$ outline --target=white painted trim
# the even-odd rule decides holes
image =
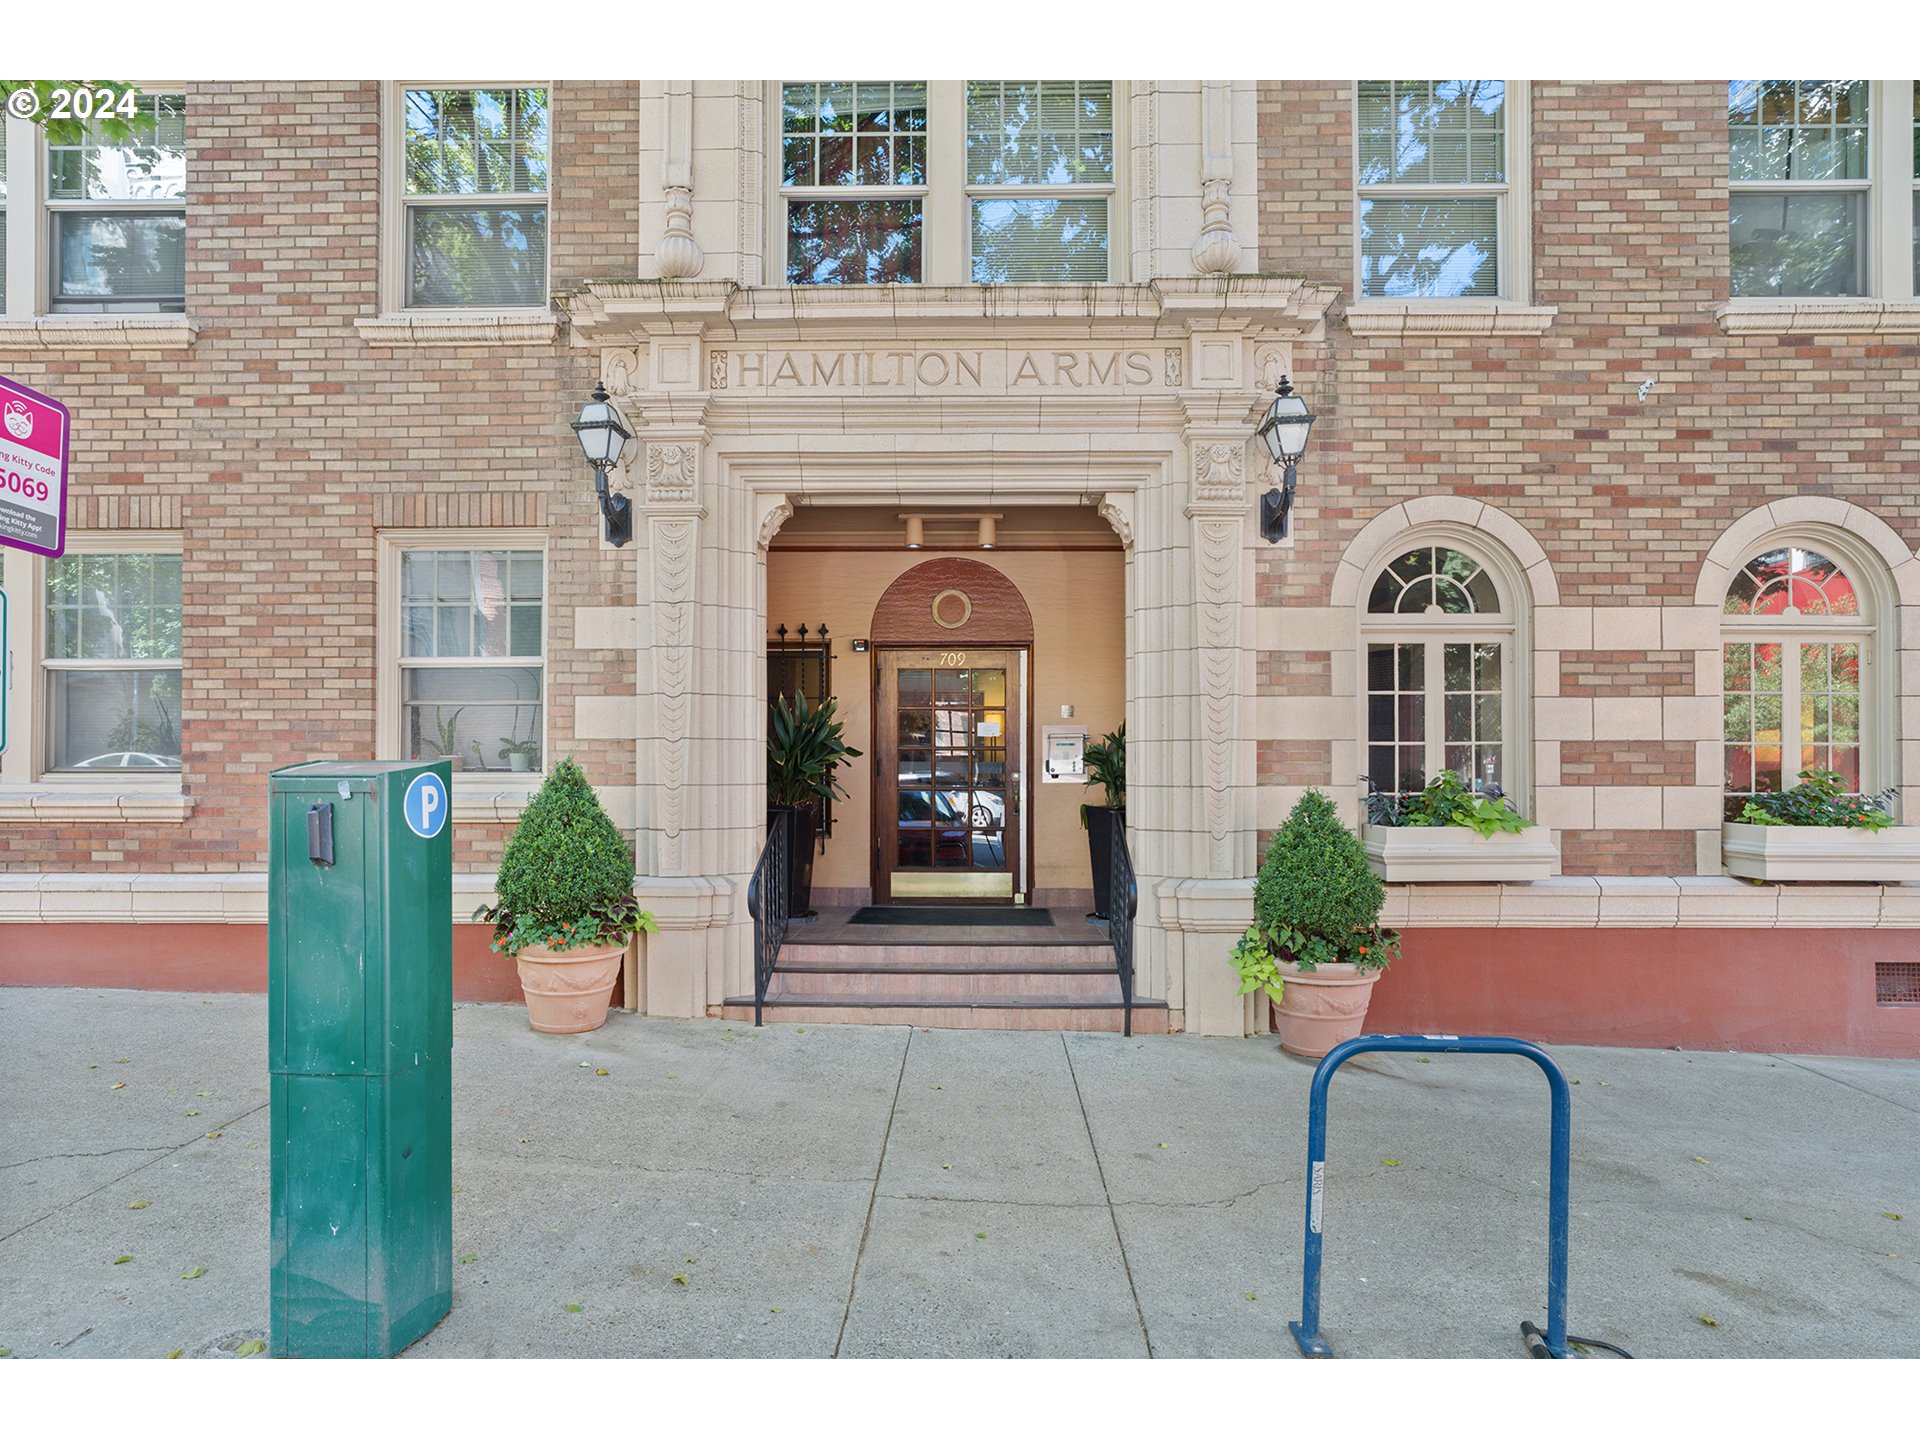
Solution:
[[[177,784],[179,772],[168,772],[176,782],[171,787],[121,783],[104,787],[81,776],[83,784],[64,784],[65,776],[52,776],[38,784],[0,787],[0,824],[95,824],[106,823],[169,824],[186,822],[193,808],[193,800]]]
[[[1764,881],[1920,882],[1920,826],[1895,826],[1876,831],[1845,827],[1771,826],[1726,821],[1722,828],[1722,852],[1729,875]]]

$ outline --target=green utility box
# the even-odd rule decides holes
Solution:
[[[446,762],[328,762],[296,765],[271,774],[269,906],[269,1058],[271,1114],[271,1354],[295,1357],[388,1357],[423,1336],[448,1312],[451,1296],[451,1047],[452,977],[450,767]]]

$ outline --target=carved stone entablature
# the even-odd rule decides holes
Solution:
[[[691,443],[649,443],[646,447],[647,460],[646,503],[650,509],[669,507],[691,507],[697,503],[700,447]]]

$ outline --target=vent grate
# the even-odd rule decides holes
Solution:
[[[1920,962],[1880,962],[1875,965],[1876,1005],[1920,1005]]]

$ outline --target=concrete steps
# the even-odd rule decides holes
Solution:
[[[781,952],[764,1005],[769,1022],[805,1024],[888,1024],[940,1028],[1121,1032],[1125,1012],[1112,949],[1100,938],[1068,942],[962,943],[788,943]],[[1164,1001],[1135,1004],[1133,1022],[1136,1033],[1165,1034],[1169,1018]],[[752,1021],[751,995],[728,998],[718,1011],[722,1019]]]

